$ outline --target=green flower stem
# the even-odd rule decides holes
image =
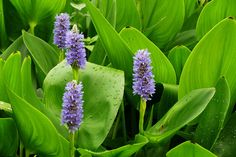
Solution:
[[[143,126],[144,124],[144,118],[146,107],[146,100],[142,98],[140,100],[140,108],[139,123],[139,131],[142,135],[144,132]]]
[[[79,70],[77,66],[72,66],[73,75],[73,79],[77,81],[78,81],[79,77]]]
[[[61,49],[59,53],[59,63],[64,60],[65,56],[64,50]]]
[[[71,132],[69,135],[69,139],[70,145],[69,149],[70,151],[70,157],[74,157],[74,136],[75,134]]]
[[[20,141],[20,150],[19,154],[20,152],[20,157],[24,157],[24,153],[23,150],[24,152],[24,147],[22,141]]]
[[[127,141],[127,137],[126,128],[125,116],[124,107],[124,101],[122,101],[120,110],[122,115],[121,117],[122,119],[122,127],[123,131],[124,141]]]
[[[30,150],[27,150],[26,148],[25,153],[25,157],[30,157]]]
[[[30,33],[34,35],[34,32],[36,31],[34,31],[37,24],[35,22],[31,22],[29,23],[30,29]]]

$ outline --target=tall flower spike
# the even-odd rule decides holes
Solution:
[[[54,44],[58,46],[60,49],[64,49],[65,48],[66,32],[69,30],[70,26],[70,18],[68,14],[66,13],[62,13],[60,14],[55,17],[56,19],[55,23],[54,24]]]
[[[62,110],[61,119],[62,124],[67,124],[68,127],[70,132],[73,133],[78,130],[82,122],[83,116],[83,90],[82,92],[83,87],[81,81],[77,86],[77,82],[74,80],[72,81],[67,83],[66,87],[65,88],[65,92],[63,96],[63,106]]]
[[[86,60],[86,52],[83,40],[84,39],[84,35],[79,33],[78,32],[76,25],[75,24],[72,30],[67,32],[66,39],[66,47],[68,48],[66,53],[66,57],[67,63],[78,68],[84,69],[85,68]]]
[[[150,100],[152,98],[150,98],[155,92],[155,85],[154,76],[152,72],[151,61],[150,56],[150,52],[149,54],[148,50],[138,50],[138,51],[134,57],[133,56],[134,61],[133,66],[133,93],[138,95],[142,97],[142,98],[146,100]]]

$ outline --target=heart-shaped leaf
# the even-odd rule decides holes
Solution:
[[[83,83],[84,88],[84,117],[83,122],[78,132],[78,143],[80,147],[92,150],[98,148],[104,140],[108,133],[111,127],[116,116],[121,102],[123,97],[124,87],[124,76],[123,72],[115,69],[100,66],[87,62],[86,68],[80,72],[80,79]],[[61,113],[62,99],[63,94],[66,83],[73,79],[73,75],[71,67],[64,61],[59,64],[49,72],[44,82],[45,100],[47,106],[59,117]]]

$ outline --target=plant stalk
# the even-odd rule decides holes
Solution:
[[[74,157],[74,135],[76,135],[72,132],[71,131],[69,135],[70,145],[69,149],[70,151],[70,157]]]
[[[142,98],[140,100],[140,108],[139,112],[140,110],[139,121],[139,131],[142,135],[144,132],[143,126],[144,124],[144,118],[146,107],[146,100]]]

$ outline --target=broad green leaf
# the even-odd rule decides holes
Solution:
[[[192,91],[177,102],[165,115],[165,116],[152,127],[144,133],[151,143],[158,143],[164,140],[167,140],[172,136],[181,128],[193,120],[203,112],[207,105],[209,103],[215,92],[215,88],[203,88],[205,89],[200,89],[194,90]]]
[[[219,157],[233,157],[235,156],[236,142],[236,113],[233,113],[220,134],[219,137],[211,150],[213,152]]]
[[[155,77],[154,78],[156,82],[166,83],[170,83],[175,84],[176,82],[176,78],[174,69],[170,62],[167,58],[155,44],[154,44],[139,31],[137,29],[133,28],[124,28],[120,33],[120,35],[123,39],[129,46],[132,51],[132,52],[136,53],[138,49],[149,49],[147,50],[151,53],[150,57],[151,57],[153,69],[152,70]]]
[[[36,94],[35,87],[33,87],[33,84],[31,76],[31,59],[32,58],[29,57],[25,58],[22,64],[21,70],[21,74],[22,92],[22,97],[25,100],[38,110],[48,117],[54,125],[60,134],[67,138],[68,136],[68,132],[66,128],[62,126],[61,127],[61,123],[60,119],[55,116],[52,111],[48,110],[45,106],[39,99]]]
[[[108,58],[106,57],[108,57],[106,52],[105,52],[104,48],[101,43],[100,39],[99,38],[96,42],[96,43],[90,56],[89,57],[88,61],[99,65],[106,65],[106,61]]]
[[[230,103],[230,90],[228,86],[227,80],[225,78],[221,78],[218,82],[215,88],[216,88],[216,92],[214,96],[201,116],[200,121],[199,119],[199,124],[194,135],[195,135],[195,141],[199,143],[201,145],[208,149],[210,149],[217,139],[220,132],[223,129],[227,114]]]
[[[43,22],[48,22],[48,20],[50,20],[58,13],[63,9],[66,3],[66,0],[49,0],[51,1],[45,0],[33,0],[35,1],[29,0],[11,0],[11,2],[14,6],[20,15],[23,20],[29,24],[34,24],[36,25]]]
[[[19,95],[21,95],[21,81],[20,76],[21,60],[21,56],[19,52],[13,54],[12,53],[6,61],[3,67],[3,73],[2,73],[5,86],[6,88],[6,86],[13,91]],[[6,89],[3,91],[5,92],[4,96],[8,95],[7,94]],[[10,101],[5,101],[8,102]]]
[[[179,81],[182,71],[183,68],[187,59],[191,52],[187,47],[183,46],[179,46],[175,47],[169,52],[168,57],[173,66],[174,67],[177,79],[177,83],[179,83]]]
[[[160,102],[158,102],[158,106],[157,113],[158,119],[161,119],[168,111],[178,100],[178,85],[168,84],[163,84],[161,85],[163,89],[163,91],[161,97]]]
[[[114,26],[116,25],[116,19],[117,13],[116,15],[117,7],[116,9],[117,4],[117,0],[108,0],[110,1],[104,0],[100,0],[99,3],[99,7],[102,13],[113,27]]]
[[[185,141],[187,142],[182,143],[169,151],[166,155],[168,157],[183,157],[187,155],[189,157],[218,157],[212,153],[208,150],[202,147],[196,143],[192,143],[189,141]]]
[[[124,75],[121,71],[114,69],[96,65],[91,63],[87,62],[86,68],[80,72],[80,79],[83,83],[84,89],[84,117],[83,122],[78,132],[78,143],[80,147],[87,149],[93,150],[98,148],[104,140],[108,133],[111,127],[116,116],[121,102],[123,97],[124,85]],[[72,76],[73,76],[71,67],[64,61],[59,64],[49,72],[44,82],[45,101],[48,108],[51,108],[58,117],[59,117],[61,113],[62,99],[63,94],[66,83],[72,80]]]
[[[0,0],[0,33],[1,31],[0,36],[0,50],[3,49],[5,49],[7,47],[8,43],[7,33],[6,31],[5,24],[4,15],[3,0]]]
[[[4,63],[5,63],[0,57],[0,100],[3,101],[8,102],[8,98],[5,87],[4,78],[3,71]]]
[[[1,138],[0,147],[0,152],[1,156],[10,157],[11,157],[15,156],[17,151],[18,147],[19,140],[17,130],[15,123],[12,118],[0,118],[0,140]]]
[[[141,23],[137,8],[135,2],[135,0],[118,0],[116,1],[117,5],[116,29],[118,32],[124,28],[124,27],[129,26],[136,27],[134,28],[140,29],[141,27]]]
[[[23,40],[33,59],[35,63],[39,68],[38,70],[43,72],[44,75],[46,76],[46,75],[58,62],[58,55],[54,48],[52,47],[47,43],[39,38],[34,36],[31,34],[24,31],[23,32]]]
[[[234,0],[212,0],[204,7],[198,19],[196,30],[197,38],[200,39],[219,22],[225,18],[231,16],[236,16],[236,11],[235,7],[236,5],[236,1]]]
[[[143,0],[142,2],[141,0],[141,5],[143,21],[143,30],[145,35],[151,40],[160,48],[162,48],[175,37],[176,34],[180,31],[183,24],[185,15],[185,11],[184,0]]]
[[[132,58],[133,54],[126,44],[112,26],[105,18],[97,8],[88,0],[83,0],[86,4],[86,8],[87,8],[91,16],[93,23],[98,34],[101,40],[103,46],[112,64],[112,66],[118,69],[125,71],[125,74],[126,80],[132,80]]]
[[[55,128],[49,119],[43,114],[31,105],[26,101],[17,95],[9,89],[8,92],[8,96],[9,96],[12,107],[14,120],[15,120],[21,139],[23,143],[26,147],[27,148],[34,151],[38,154],[43,155],[57,155],[60,149],[60,141],[57,132]]]
[[[144,136],[140,135],[136,135],[134,142],[131,143],[133,144],[129,144],[112,150],[108,150],[101,152],[92,152],[92,151],[80,148],[77,150],[81,153],[80,154],[85,156],[87,155],[90,155],[96,157],[128,157],[132,156],[135,153],[139,150],[146,144],[148,143],[148,139]]]
[[[28,51],[25,45],[24,44],[22,36],[21,36],[15,40],[3,53],[0,57],[4,59],[5,61],[10,55],[11,54],[15,52],[20,51],[23,56],[26,56],[28,53]]]
[[[185,17],[187,18],[191,16],[194,12],[198,3],[197,4],[197,0],[184,0],[185,6]]]
[[[188,92],[194,89],[202,88],[215,86],[220,77],[225,76],[228,82],[230,88],[231,98],[231,105],[229,108],[229,112],[231,112],[234,104],[236,101],[236,74],[232,72],[236,69],[236,63],[235,65],[236,55],[236,45],[234,44],[236,35],[236,21],[228,18],[218,24],[208,33],[201,40],[195,47],[190,55],[187,60],[182,72],[180,80],[179,89],[179,98],[183,97]]]

